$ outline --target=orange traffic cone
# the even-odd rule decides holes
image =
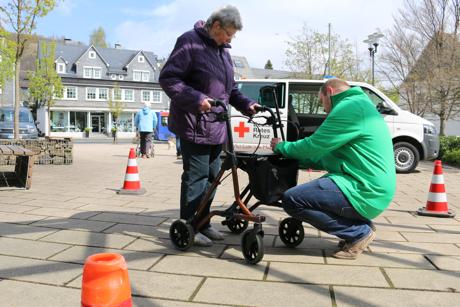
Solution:
[[[89,256],[85,262],[83,270],[81,302],[81,307],[132,307],[131,291],[126,262],[122,255],[111,253],[101,253]]]
[[[118,194],[131,194],[140,195],[145,193],[145,189],[141,188],[140,181],[137,164],[135,150],[131,148],[129,153],[128,164],[126,170],[125,178],[123,188],[117,191]]]
[[[441,160],[435,160],[434,165],[434,169],[431,182],[430,189],[428,195],[428,199],[426,204],[426,208],[421,208],[416,212],[420,215],[426,216],[443,217],[454,217],[456,214],[448,209],[447,194],[446,196]]]

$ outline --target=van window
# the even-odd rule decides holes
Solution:
[[[375,106],[381,105],[385,105],[383,99],[375,93],[373,92],[369,89],[362,87],[361,87],[362,89],[368,96]]]
[[[284,100],[285,90],[285,83],[263,82],[248,82],[246,83],[238,83],[238,88],[244,95],[257,101],[261,105],[266,106],[271,108],[275,108],[275,104],[274,99],[267,99],[271,97],[261,97],[260,88],[267,86],[275,86],[275,90],[277,95],[277,100],[280,108],[284,108],[285,104]]]
[[[14,110],[10,110],[0,109],[0,121],[5,122],[13,122],[14,120]],[[31,113],[28,111],[24,110],[20,110],[19,115],[19,122],[28,123],[33,123],[33,119]]]
[[[289,93],[288,98],[292,104],[297,114],[326,114],[322,105],[319,99],[319,94],[320,84],[309,84],[291,83],[289,87]]]

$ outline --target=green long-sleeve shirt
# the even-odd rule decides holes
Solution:
[[[274,151],[288,158],[299,159],[301,167],[312,167],[328,171],[327,176],[334,181],[355,209],[363,216],[369,219],[375,218],[389,205],[394,195],[396,186],[396,179],[392,140],[386,123],[366,94],[358,87],[354,87],[331,97],[332,109],[326,119],[313,135],[304,139],[293,142],[279,142]]]

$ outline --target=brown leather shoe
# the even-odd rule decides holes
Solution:
[[[343,259],[355,260],[369,245],[374,239],[376,235],[375,236],[375,231],[371,230],[370,234],[360,240],[359,241],[352,244],[345,243],[345,244],[341,250],[337,252],[332,255],[334,258]]]

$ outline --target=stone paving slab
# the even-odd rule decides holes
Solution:
[[[429,255],[425,256],[432,262],[441,270],[443,270],[460,271],[460,256],[449,256]]]
[[[359,258],[354,261],[347,260],[330,257],[332,255],[332,251],[326,251],[327,261],[328,264],[355,266],[387,267],[407,268],[428,269],[436,269],[423,255],[413,254],[383,253],[374,253],[364,252]]]
[[[49,260],[74,263],[83,264],[88,256],[99,253],[114,253],[121,254],[125,259],[129,270],[133,269],[140,270],[147,270],[153,266],[156,262],[160,260],[163,254],[159,254],[140,252],[136,251],[136,252],[124,250],[116,249],[109,249],[92,247],[80,246],[75,246],[62,252],[57,254],[47,260]]]
[[[408,241],[413,242],[423,242],[444,243],[460,243],[460,234],[437,233],[427,233],[423,234],[417,233],[419,234],[413,233],[405,233],[403,232],[401,233]]]
[[[398,242],[378,241],[374,241],[369,247],[370,250],[377,253],[404,253],[427,254],[450,255],[460,255],[460,248],[454,244],[442,243],[428,243],[406,242]]]
[[[423,291],[388,289],[380,289],[374,288],[370,290],[356,287],[349,287],[333,286],[336,302],[338,307],[356,307],[381,306],[404,307],[409,306],[430,307],[434,306],[441,307],[449,307],[454,306],[456,302],[460,301],[460,293],[446,293]]]
[[[227,304],[241,306],[322,306],[331,306],[331,299],[329,290],[327,286],[311,285],[290,284],[271,282],[259,282],[225,279],[207,278],[203,285],[194,299],[194,301],[201,302],[207,302],[215,304]]]
[[[114,223],[106,222],[94,221],[77,219],[67,218],[62,218],[50,217],[34,223],[31,225],[60,229],[88,231],[99,232],[110,227],[114,225]]]
[[[123,234],[131,236],[140,237],[160,238],[167,239],[169,238],[169,226],[163,226],[163,224],[159,226],[154,227],[145,225],[131,224],[120,223],[108,228],[103,231],[105,233],[114,233]]]
[[[188,301],[193,294],[202,282],[203,281],[203,277],[180,275],[165,274],[156,272],[150,272],[131,270],[129,273],[129,279],[130,279],[132,295],[138,295],[156,298],[184,300]],[[80,277],[68,284],[70,287],[81,288],[82,278]]]
[[[396,288],[400,288],[424,290],[436,290],[452,292],[460,291],[460,272],[446,271],[422,270],[405,269],[387,268],[385,271]]]
[[[282,248],[278,248],[264,247],[264,256],[263,260],[266,261],[295,262],[293,263],[324,263],[324,259],[322,250],[310,249],[298,249]],[[233,246],[228,248],[227,248],[221,258],[228,259],[242,259],[242,252],[240,246]]]
[[[5,213],[1,212],[0,215],[0,223],[9,223],[26,224],[30,224],[37,221],[41,220],[45,218],[45,216],[32,215],[28,214],[10,213]]]
[[[40,207],[34,206],[27,206],[16,204],[0,204],[0,212],[22,213],[35,209],[37,209]]]
[[[8,280],[2,280],[0,283],[0,293],[2,293],[1,304],[3,306],[25,307],[36,306],[58,307],[63,306],[78,306],[81,299],[81,291],[77,289],[51,286],[27,282],[23,282]]]
[[[12,238],[0,237],[0,254],[14,256],[36,258],[41,259],[45,259],[70,247],[68,246],[70,245],[35,241],[30,240],[18,239]]]
[[[75,209],[84,205],[85,204],[70,201],[54,200],[38,199],[34,199],[21,203],[21,205],[39,207],[55,208],[64,209]]]
[[[139,251],[168,254],[178,254],[184,256],[210,257],[215,258],[222,254],[222,253],[226,247],[225,245],[215,244],[211,247],[207,247],[205,248],[197,246],[191,246],[188,250],[184,251],[180,251],[175,248],[170,240],[163,239],[157,238],[139,238],[124,248],[125,250]]]
[[[11,279],[34,282],[58,285],[63,285],[71,281],[81,274],[82,270],[82,266],[76,264],[64,263],[49,261],[15,257],[5,256],[0,256],[0,278],[4,278]]]
[[[261,280],[263,279],[265,268],[265,263],[263,262],[256,265],[251,265],[247,264],[243,261],[232,261],[221,259],[214,259],[199,257],[185,257],[172,255],[168,255],[155,265],[151,270],[157,272],[183,274],[196,276],[219,277]]]
[[[86,219],[99,213],[100,212],[84,211],[70,209],[56,208],[43,207],[41,208],[35,209],[27,212],[28,214],[32,214],[40,216],[46,216],[58,218],[67,218]]]
[[[56,232],[56,230],[51,228],[39,227],[27,225],[16,224],[4,223],[0,223],[0,236],[5,237],[19,238],[23,239],[36,240],[52,233]]]
[[[166,220],[162,217],[139,216],[141,215],[130,214],[122,213],[124,214],[116,213],[100,213],[88,219],[93,220],[110,222],[119,223],[123,223],[143,225],[157,226]]]
[[[378,287],[389,287],[389,286],[383,275],[378,268],[368,267],[359,267],[332,265],[306,264],[297,264],[275,262],[271,262],[270,265],[267,280],[272,281],[297,282],[299,283],[320,284],[353,285],[359,286]]]
[[[97,247],[122,248],[131,242],[135,240],[135,238],[123,235],[113,234],[104,234],[95,232],[79,231],[66,230],[62,230],[45,237],[39,240],[49,242],[64,243],[78,245],[83,245]]]

